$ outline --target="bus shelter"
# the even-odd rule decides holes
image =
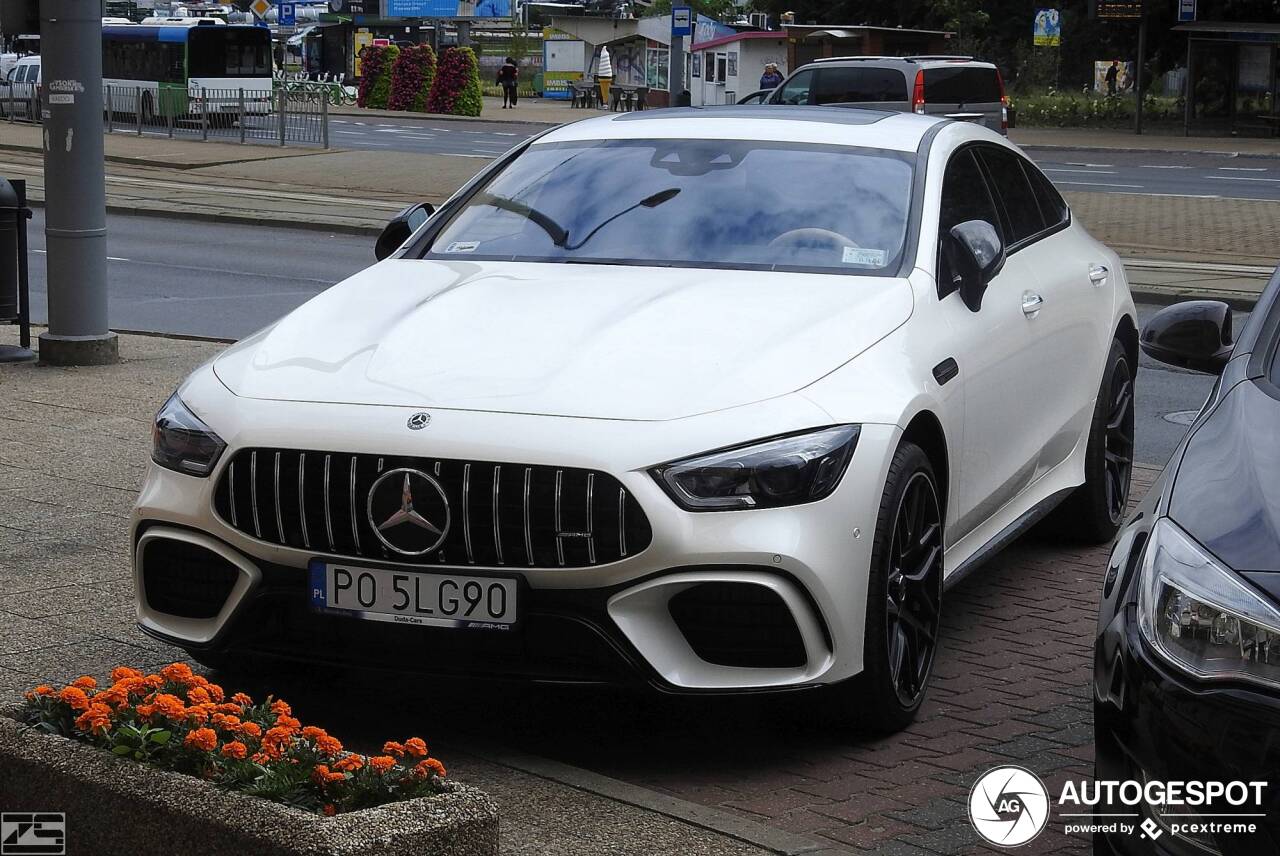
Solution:
[[[1277,74],[1280,57],[1280,23],[1254,23],[1199,21],[1176,25],[1175,30],[1187,33],[1187,78],[1185,112],[1185,131],[1187,135],[1226,135],[1274,137],[1280,134],[1280,101],[1277,97]]]

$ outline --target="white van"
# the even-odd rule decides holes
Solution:
[[[36,100],[42,81],[40,55],[21,57],[0,84],[0,115],[8,116],[12,112],[15,116],[28,117],[33,116],[37,111]]]

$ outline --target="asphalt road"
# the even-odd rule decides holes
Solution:
[[[112,214],[107,219],[112,328],[239,339],[276,319],[338,281],[373,263],[372,238],[310,231],[173,220]],[[1143,356],[1137,398],[1137,461],[1163,465],[1212,387],[1211,378],[1161,365]],[[33,321],[47,321],[43,210],[37,208],[30,229]],[[1145,321],[1157,307],[1142,306],[1139,319]]]

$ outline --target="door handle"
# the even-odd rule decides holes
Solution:
[[[1034,318],[1039,312],[1043,308],[1044,300],[1042,296],[1036,293],[1027,291],[1023,293],[1022,302],[1022,308],[1023,314],[1029,318]]]
[[[1109,282],[1109,267],[1099,264],[1092,264],[1089,268],[1089,279],[1094,287],[1103,287]]]

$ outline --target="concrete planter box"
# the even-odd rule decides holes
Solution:
[[[198,853],[213,856],[295,856],[382,854],[386,856],[490,856],[498,853],[498,816],[495,804],[482,791],[455,783],[451,792],[344,814],[329,818],[218,788],[195,777],[162,770],[65,738],[23,729],[12,718],[0,717],[0,805],[7,811],[65,812],[68,854],[153,854]]]

